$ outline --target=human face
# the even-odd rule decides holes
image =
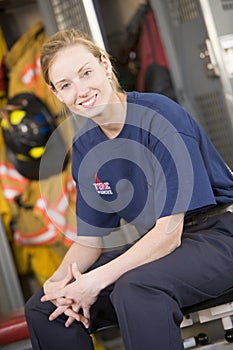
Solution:
[[[111,64],[107,56],[103,54],[101,56],[101,60],[95,57],[84,45],[76,44],[76,45],[65,48],[58,52],[50,67],[49,73],[50,79],[55,88],[54,94],[74,113],[90,118],[94,118],[98,116],[103,115],[109,103],[113,102],[114,97],[114,93],[108,77],[111,73]]]

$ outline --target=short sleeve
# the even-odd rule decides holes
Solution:
[[[185,213],[200,208],[216,204],[215,198],[213,192],[206,167],[202,157],[198,142],[195,138],[177,132],[166,135],[166,137],[159,141],[154,149],[155,183],[154,199],[156,216],[157,218],[183,212]]]

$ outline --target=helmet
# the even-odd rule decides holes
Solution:
[[[41,158],[45,151],[45,147],[48,140],[52,133],[57,127],[55,118],[50,112],[46,105],[36,96],[30,93],[22,93],[16,95],[8,100],[7,104],[3,107],[2,112],[3,117],[1,121],[1,125],[9,159],[20,173],[24,176],[32,180],[39,180],[39,168]]]

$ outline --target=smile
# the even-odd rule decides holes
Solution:
[[[85,108],[89,108],[94,106],[97,96],[98,95],[94,95],[94,96],[87,100],[79,104],[81,105]]]

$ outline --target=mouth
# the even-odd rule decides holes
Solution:
[[[97,94],[96,94],[90,98],[85,100],[86,101],[81,102],[80,105],[84,108],[90,108],[94,106],[97,98]]]

